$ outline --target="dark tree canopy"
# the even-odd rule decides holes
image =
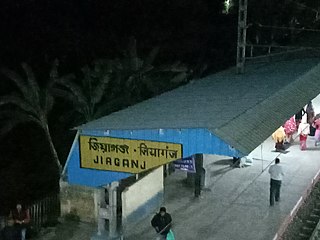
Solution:
[[[158,44],[168,50],[164,54],[173,54],[166,57],[168,58],[184,57],[182,51],[196,47],[195,51],[200,48],[202,43],[197,41],[206,39],[205,35],[213,34],[219,26],[225,24],[220,20],[223,5],[223,1],[196,0],[170,1],[146,0],[131,1],[121,0],[102,0],[92,1],[88,0],[78,1],[72,0],[68,1],[58,0],[54,1],[44,0],[27,0],[23,1],[13,0],[3,0],[0,4],[0,27],[2,34],[0,50],[1,62],[15,64],[25,60],[29,65],[33,62],[52,61],[52,58],[58,57],[61,61],[64,60],[69,64],[81,65],[99,57],[118,53],[127,44],[129,37],[134,36],[137,40],[140,48],[149,50]],[[181,44],[183,49],[174,51]],[[214,38],[219,39],[216,34]]]

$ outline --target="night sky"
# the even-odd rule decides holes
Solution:
[[[217,44],[234,44],[235,32],[227,31],[225,27],[235,27],[235,23],[231,16],[222,16],[223,1],[207,1],[203,0],[189,1],[164,1],[150,0],[128,1],[102,0],[92,1],[88,0],[78,1],[73,0],[69,1],[58,0],[54,1],[45,0],[39,1],[26,0],[22,1],[12,0],[4,0],[0,2],[1,30],[1,63],[15,67],[20,61],[26,61],[35,65],[47,63],[57,57],[67,65],[74,67],[91,61],[96,58],[116,55],[125,47],[130,37],[135,37],[142,52],[150,49],[155,46],[162,46],[163,60],[184,60],[194,64],[199,57],[199,52],[209,51]]]

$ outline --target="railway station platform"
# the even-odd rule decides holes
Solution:
[[[307,142],[308,150],[300,151],[298,138],[289,148],[286,154],[273,153],[274,145],[273,139],[269,138],[249,155],[254,165],[242,168],[230,168],[230,160],[226,159],[224,164],[222,160],[211,163],[217,168],[211,173],[215,179],[210,187],[204,189],[200,199],[194,199],[193,190],[184,183],[186,173],[177,171],[165,179],[165,200],[164,205],[173,218],[173,229],[176,239],[193,240],[197,239],[210,240],[268,240],[277,239],[276,235],[294,209],[299,200],[306,192],[320,168],[320,146],[315,147],[313,137],[309,137]],[[269,180],[268,167],[276,157],[279,157],[284,168],[285,174],[281,189],[281,201],[273,207],[269,207]],[[129,240],[139,239],[143,240],[156,239],[156,234],[150,224],[151,216],[142,222],[138,223],[130,235]]]
[[[194,198],[193,189],[185,185],[186,172],[177,171],[166,178],[165,187],[165,198],[164,205],[173,218],[173,229],[176,239],[191,240],[199,239],[204,240],[270,240],[278,238],[300,201],[312,184],[320,169],[320,146],[314,146],[314,138],[309,136],[307,142],[307,150],[301,151],[299,147],[299,139],[295,135],[295,141],[287,150],[285,154],[274,151],[274,143],[270,136],[247,157],[253,160],[253,165],[242,168],[236,168],[230,167],[231,158],[212,162],[211,175],[214,179],[212,184],[202,191],[201,199]],[[269,205],[269,185],[270,177],[268,173],[268,168],[276,157],[280,157],[285,173],[281,189],[281,201],[271,208]],[[156,239],[156,234],[150,224],[151,216],[138,224],[132,230],[129,237],[124,239],[133,240],[139,239],[144,240]],[[317,114],[320,108],[320,100],[315,100],[313,104]]]

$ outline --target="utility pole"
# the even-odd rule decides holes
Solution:
[[[236,60],[237,73],[244,73],[245,62],[246,54],[246,38],[247,18],[247,8],[248,0],[239,0],[238,21],[238,27],[237,48],[237,62]]]

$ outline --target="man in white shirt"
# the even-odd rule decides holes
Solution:
[[[280,191],[282,179],[283,174],[284,175],[282,166],[280,164],[280,159],[278,158],[275,159],[275,164],[270,166],[268,171],[270,175],[271,178],[270,183],[270,206],[272,206],[274,205],[274,201],[278,202],[280,199]]]

